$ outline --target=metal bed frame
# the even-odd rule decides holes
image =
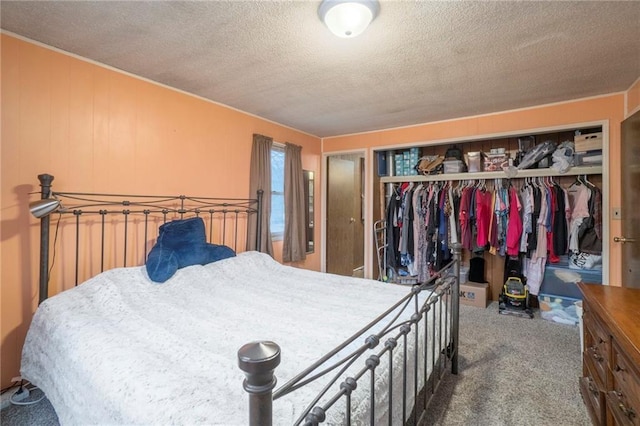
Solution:
[[[325,380],[323,389],[306,407],[295,424],[318,425],[326,420],[326,412],[344,398],[346,424],[351,425],[351,393],[357,388],[359,380],[366,376],[371,377],[370,402],[370,424],[375,425],[376,393],[374,383],[377,368],[388,357],[388,396],[389,426],[393,423],[391,413],[394,407],[401,403],[403,424],[422,424],[426,419],[428,405],[449,367],[454,375],[458,373],[459,283],[461,246],[457,243],[453,247],[453,260],[427,282],[413,285],[406,295],[348,339],[276,390],[275,371],[280,362],[280,348],[276,343],[268,341],[250,342],[238,349],[238,364],[246,377],[243,384],[249,400],[248,420],[251,426],[272,425],[272,404],[280,398],[316,380]],[[71,193],[53,192],[51,188],[54,177],[48,174],[38,175],[43,200],[54,196],[63,202],[56,230],[63,215],[72,215],[75,226],[75,285],[78,285],[78,268],[81,261],[79,242],[82,227],[80,218],[97,217],[101,235],[100,272],[105,268],[105,227],[107,217],[117,217],[116,222],[123,227],[122,244],[124,254],[122,266],[126,267],[130,228],[142,227],[144,260],[148,254],[148,238],[155,239],[148,227],[156,222],[163,223],[169,219],[202,216],[208,228],[209,242],[213,242],[214,217],[219,217],[221,244],[230,233],[237,250],[239,222],[244,220],[247,230],[250,218],[255,217],[258,234],[255,247],[260,247],[259,235],[262,210],[262,191],[253,199],[227,199],[196,197]],[[41,217],[40,238],[40,303],[47,299],[50,273],[49,255],[50,241],[50,216]],[[402,358],[402,395],[393,395],[393,356]],[[360,341],[359,346],[339,361],[335,361],[334,355]],[[354,374],[346,371],[357,362],[365,364]],[[424,291],[432,291],[425,302],[419,302],[419,294]],[[401,313],[411,313],[409,320],[399,320]],[[369,330],[382,325],[382,329],[374,334]],[[139,218],[134,227],[132,217]],[[381,342],[383,347],[375,351]],[[423,376],[419,377],[421,367]]]

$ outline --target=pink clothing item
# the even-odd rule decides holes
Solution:
[[[522,222],[520,214],[521,204],[518,198],[517,192],[515,188],[511,187],[509,190],[509,202],[510,206],[509,215],[509,220],[507,230],[507,254],[511,256],[517,256],[519,253],[520,245],[520,241],[522,234]]]
[[[591,191],[585,185],[581,184],[574,184],[567,190],[571,206],[572,215],[571,213],[572,220],[579,218],[589,217],[590,215],[588,204],[591,195]]]
[[[491,205],[492,196],[491,192],[484,190],[477,190],[475,194],[476,206],[476,217],[477,235],[476,242],[478,247],[483,247],[487,244],[489,237],[489,230],[492,212]]]

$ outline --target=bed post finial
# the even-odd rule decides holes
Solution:
[[[452,244],[453,249],[454,271],[455,277],[456,277],[454,285],[452,303],[452,315],[453,319],[452,324],[452,341],[453,345],[451,371],[453,375],[458,373],[459,326],[459,309],[460,279],[460,273],[462,258],[462,245],[456,242]]]
[[[49,197],[50,193],[50,189],[52,185],[52,181],[54,180],[54,176],[49,174],[42,174],[38,175],[38,177],[39,182],[40,180],[41,192],[41,198],[44,199]]]
[[[39,283],[39,305],[48,298],[49,263],[49,237],[50,219],[49,215],[45,215],[40,220],[40,260]],[[52,182],[54,179],[54,175],[44,174],[39,174],[38,178],[41,188],[41,199],[45,199],[50,198]]]
[[[249,422],[250,426],[272,426],[272,391],[275,387],[277,380],[273,373],[275,369],[280,363],[280,348],[276,343],[269,341],[263,341],[261,342],[253,342],[243,345],[238,351],[238,360],[240,369],[244,371],[246,378],[243,383],[244,389],[250,394],[249,403]]]

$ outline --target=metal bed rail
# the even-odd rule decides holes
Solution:
[[[453,250],[453,260],[425,283],[414,285],[408,293],[386,311],[316,362],[274,391],[276,383],[274,372],[280,361],[280,347],[274,342],[250,342],[238,350],[239,365],[246,375],[244,386],[249,395],[249,425],[272,425],[272,405],[274,401],[321,378],[325,378],[326,382],[320,392],[304,409],[294,425],[318,425],[327,419],[326,413],[342,399],[345,404],[344,417],[347,425],[351,424],[351,395],[363,377],[370,376],[369,403],[369,425],[378,424],[376,419],[377,393],[374,384],[379,365],[386,365],[387,383],[388,424],[393,425],[393,408],[402,403],[402,424],[419,424],[424,417],[430,401],[449,365],[453,374],[458,374],[459,277],[461,254],[461,245],[455,244]],[[395,366],[400,358],[402,388],[401,395],[394,395]],[[347,355],[337,360],[333,356],[358,341],[362,342]],[[422,291],[432,291],[426,300],[420,304],[418,296]],[[355,372],[349,368],[364,360],[364,366]],[[410,319],[400,319],[403,313],[411,313]],[[369,334],[371,329],[383,325],[379,331]],[[374,353],[381,342],[384,346]]]

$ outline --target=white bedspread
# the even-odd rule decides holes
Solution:
[[[238,425],[248,423],[248,397],[242,388],[243,374],[237,363],[237,350],[245,343],[257,340],[272,340],[282,348],[281,365],[275,370],[279,386],[352,334],[408,292],[409,288],[372,281],[325,274],[284,266],[262,253],[246,252],[235,257],[204,266],[192,266],[180,270],[164,284],[155,284],[148,279],[144,267],[122,268],[107,271],[70,290],[48,299],[39,307],[27,336],[22,359],[21,375],[43,389],[55,408],[62,424],[202,424]],[[316,385],[305,388],[274,402],[274,424],[291,424],[320,387]],[[365,361],[356,361],[358,370]]]

